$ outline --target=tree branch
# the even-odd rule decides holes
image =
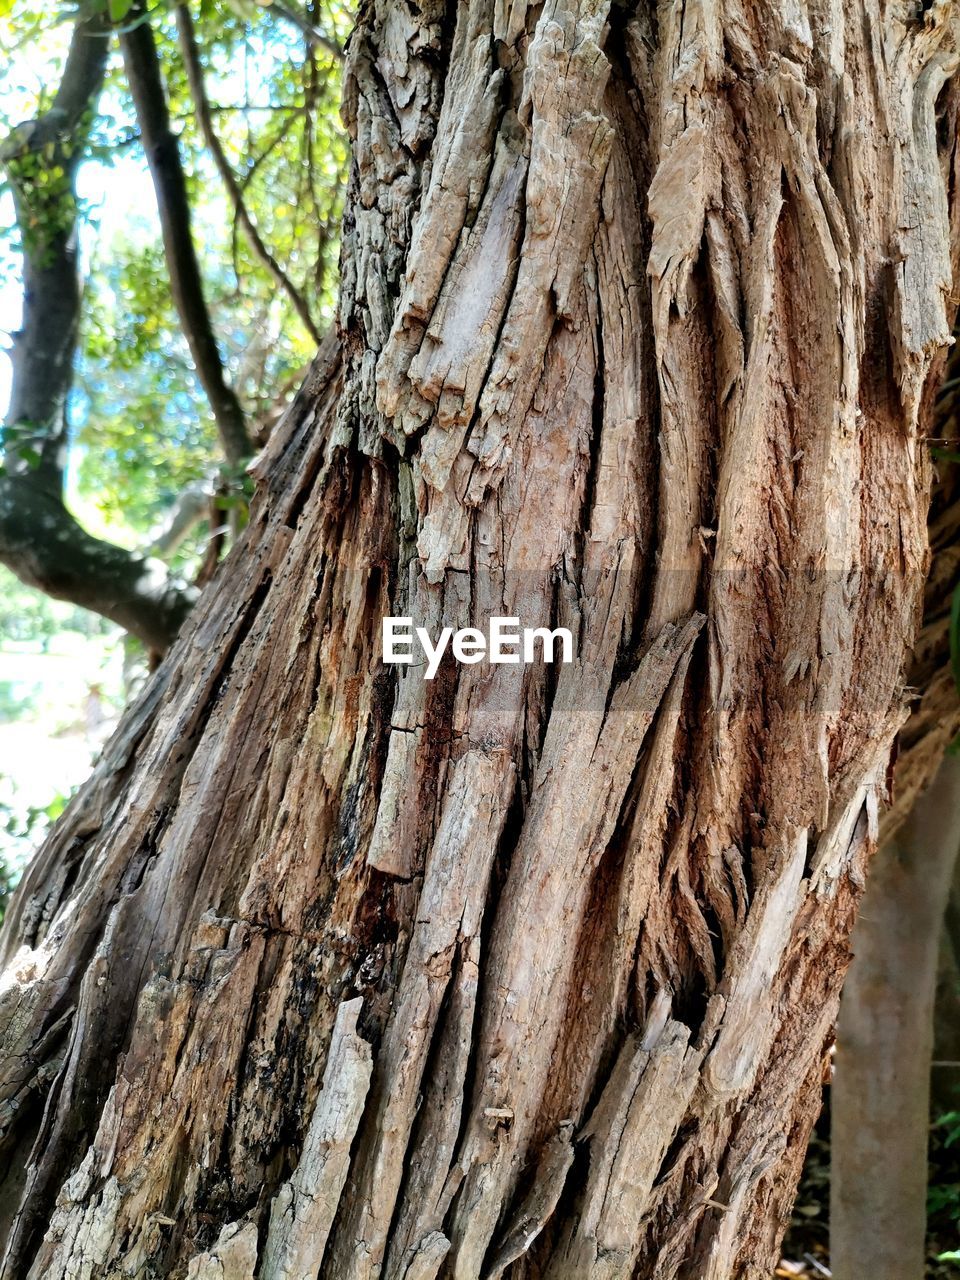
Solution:
[[[192,17],[184,4],[179,4],[175,10],[181,49],[191,94],[193,99],[201,132],[233,205],[237,221],[243,229],[252,250],[279,286],[286,293],[308,333],[319,346],[322,336],[314,322],[306,302],[290,278],[265,245],[244,201],[240,187],[213,124],[210,105],[207,98]]]
[[[339,61],[343,61],[344,51],[336,41],[314,25],[304,16],[278,3],[271,3],[269,7],[271,11],[298,28],[311,44],[326,51]]]
[[[203,387],[215,418],[224,453],[230,462],[240,462],[252,453],[243,412],[236,394],[228,384],[206,304],[200,270],[191,230],[191,212],[177,138],[172,131],[153,33],[141,4],[132,11],[133,20],[119,33],[125,68],[156,193],[166,259],[174,301]]]
[[[102,88],[108,53],[108,31],[102,17],[95,14],[76,22],[60,86],[47,113],[14,129],[0,147],[0,159],[10,179],[22,242],[23,316],[21,328],[13,336],[11,355],[13,378],[4,431],[5,467],[12,472],[31,472],[35,484],[43,484],[52,495],[61,493],[64,456],[67,442],[66,403],[71,384],[80,305],[75,174],[89,131],[89,118]]]
[[[170,578],[162,561],[129,551],[91,536],[67,511],[61,500],[27,476],[0,475],[0,561],[12,570],[21,581],[52,596],[89,609],[112,620],[142,640],[149,649],[163,652],[172,644],[198,593],[187,585]]]
[[[213,487],[201,480],[183,489],[176,501],[164,515],[163,520],[150,537],[147,547],[147,553],[163,558],[168,558],[174,554],[197,525],[208,515],[213,497]]]
[[[75,178],[103,83],[111,33],[102,16],[93,14],[76,22],[59,89],[46,114],[15,129],[0,149],[0,158],[10,176],[22,239],[24,295],[22,328],[14,336],[12,394],[4,423],[3,462],[0,472],[0,560],[27,584],[112,619],[160,652],[167,648],[193,604],[195,591],[169,579],[162,563],[91,537],[65,509],[62,494],[64,461],[67,445],[66,404],[72,380],[81,302],[81,285],[78,260]]]

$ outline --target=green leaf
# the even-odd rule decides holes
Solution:
[[[219,510],[225,511],[245,508],[247,504],[244,498],[240,495],[223,494],[215,496],[214,503],[215,507]]]
[[[116,23],[122,22],[130,11],[133,5],[133,0],[107,0],[108,13],[111,21]]]
[[[28,445],[23,445],[16,448],[17,456],[23,461],[32,469],[37,469],[42,462],[42,454],[35,448]]]

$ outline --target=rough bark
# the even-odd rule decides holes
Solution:
[[[953,595],[960,587],[960,465],[955,460],[960,442],[960,352],[955,344],[950,351],[944,384],[932,411],[934,458],[940,453],[948,454],[935,463],[935,479],[928,525],[930,568],[924,591],[923,622],[915,641],[907,669],[907,686],[912,696],[911,716],[898,738],[895,781],[890,806],[880,816],[880,842],[892,841],[935,777],[946,750],[960,735],[960,695],[950,655],[950,618]]]
[[[831,1262],[837,1278],[869,1274],[901,1280],[919,1280],[925,1273],[927,1141],[930,1096],[941,1111],[954,1109],[960,1039],[955,914],[949,868],[957,863],[958,835],[949,808],[955,763],[943,757],[960,730],[960,698],[951,662],[949,635],[952,596],[960,584],[958,469],[952,460],[958,440],[957,398],[960,358],[954,345],[934,412],[933,439],[948,457],[939,463],[928,527],[932,563],[925,590],[924,618],[908,667],[908,686],[915,691],[914,709],[899,738],[893,798],[880,820],[880,847],[852,939],[853,962],[845,985],[831,1085],[832,1155]]]
[[[930,1074],[938,946],[953,869],[960,846],[960,759],[947,755],[933,783],[895,839],[885,843],[877,854],[854,936],[854,956],[844,988],[837,1031],[837,1053],[831,1097],[831,1270],[836,1280],[856,1280],[865,1274],[877,1280],[921,1280],[925,1274],[927,1146],[930,1106]]]
[[[320,362],[258,468],[262,484],[243,543],[26,878],[8,918],[1,1095],[7,1100],[7,1275],[320,1275],[338,1280],[623,1277],[711,1280],[769,1275],[814,1116],[852,925],[907,698],[903,664],[921,606],[930,470],[923,441],[930,394],[950,332],[956,42],[954,10],[682,5],[370,2],[347,51],[345,108],[356,156],[344,236],[340,355]],[[435,681],[379,662],[383,615],[407,613],[426,626],[483,624],[492,613],[572,627],[578,648],[571,667],[444,665]]]

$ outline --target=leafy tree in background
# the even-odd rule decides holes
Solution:
[[[337,111],[341,49],[350,15],[340,3],[320,3],[307,8],[202,3],[193,14],[166,4],[145,9],[123,2],[51,13],[8,4],[0,30],[5,55],[24,80],[41,65],[48,71],[29,112],[21,111],[30,86],[9,81],[20,118],[0,104],[6,191],[14,196],[15,223],[26,287],[24,325],[13,341],[14,378],[0,473],[0,559],[26,582],[112,617],[156,650],[165,649],[193,600],[192,577],[204,546],[217,552],[225,525],[237,528],[246,498],[245,461],[262,444],[331,312],[345,156]],[[83,164],[109,200],[120,174],[133,174],[146,196],[145,162],[151,159],[157,203],[146,201],[130,225],[99,238],[100,209],[78,196]],[[75,504],[94,516],[96,539],[70,513]],[[173,575],[146,555],[152,550],[171,561]],[[7,282],[19,263],[7,253]],[[165,521],[176,533],[157,536]]]

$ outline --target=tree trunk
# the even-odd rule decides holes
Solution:
[[[951,458],[958,435],[959,354],[955,344],[948,360],[944,387],[938,395],[933,423],[935,439],[951,443],[938,470],[928,522],[931,567],[925,587],[924,619],[908,667],[908,684],[920,694],[898,742],[895,800],[881,816],[878,853],[852,940],[854,958],[844,989],[831,1089],[832,1156],[831,1265],[835,1277],[922,1277],[925,1272],[926,1201],[929,1097],[942,1113],[955,1107],[956,1062],[960,1056],[960,1016],[955,899],[960,895],[957,822],[960,811],[950,810],[958,765],[944,754],[960,730],[960,704],[950,651],[951,601],[960,584],[960,470]],[[951,890],[950,865],[956,866]]]
[[[770,1272],[815,1114],[852,924],[906,698],[901,679],[923,592],[929,473],[922,433],[952,314],[955,17],[941,2],[921,13],[675,6],[371,1],[347,50],[345,108],[356,156],[345,226],[339,354],[324,355],[257,468],[261,484],[245,538],[29,872],[8,917],[1,1071],[8,1145],[6,1277],[143,1275],[374,1278],[762,1277]],[[436,679],[380,662],[383,616],[409,616],[433,632],[507,616],[573,631],[577,652],[570,666],[443,663]]]
[[[934,782],[896,838],[885,843],[878,854],[854,935],[854,957],[844,988],[837,1031],[836,1067],[831,1095],[831,1269],[836,1280],[922,1280],[925,1273],[927,1146],[930,1106],[930,1071],[938,949],[947,897],[960,840],[960,759],[947,755]]]
[[[955,1109],[960,1099],[960,857],[954,864],[953,880],[948,892],[940,941],[934,1011],[933,1059],[930,1083],[933,1119]]]

